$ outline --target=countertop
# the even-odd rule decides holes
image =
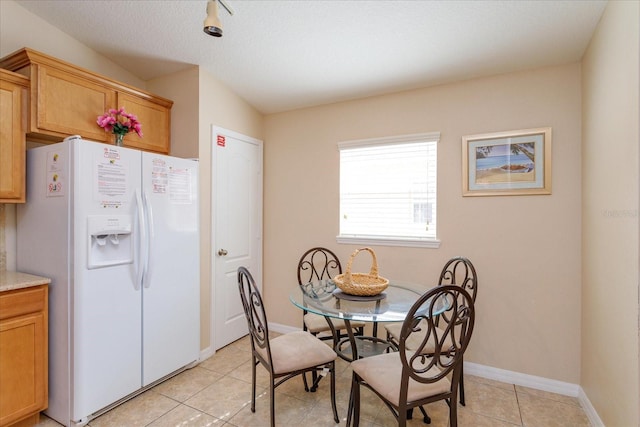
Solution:
[[[48,278],[14,271],[2,271],[0,274],[0,292],[8,291],[36,286],[50,283],[52,279]]]

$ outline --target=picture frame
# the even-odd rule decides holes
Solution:
[[[495,196],[518,195],[546,195],[551,194],[551,160],[552,132],[550,127],[519,130],[466,136],[462,136],[462,172],[463,196]]]

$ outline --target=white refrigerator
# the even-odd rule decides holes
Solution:
[[[62,142],[29,150],[27,154],[27,203],[17,208],[17,270],[52,278],[49,290],[49,399],[48,415],[64,425],[82,425],[111,407],[187,367],[199,359],[199,276],[198,161],[170,157],[71,137]]]

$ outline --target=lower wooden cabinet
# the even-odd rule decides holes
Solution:
[[[48,289],[46,285],[32,287],[0,293],[0,426],[28,425],[30,420],[37,420],[39,412],[47,408],[48,402]]]

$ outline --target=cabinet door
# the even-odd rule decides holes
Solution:
[[[60,139],[70,135],[78,134],[87,139],[105,142],[110,141],[110,135],[97,125],[97,117],[103,114],[110,108],[114,108],[116,96],[115,90],[67,72],[39,64],[35,64],[31,74],[32,82],[36,79],[37,85],[32,85],[32,99],[37,99],[36,105],[31,108],[31,127],[30,132],[60,136]]]
[[[0,80],[0,203],[25,203],[25,138],[27,87],[12,82],[5,79],[5,74],[1,73]]]
[[[147,151],[152,151],[160,153],[169,154],[170,148],[170,108],[150,100],[124,93],[119,91],[117,105],[124,108],[126,112],[136,115],[142,126],[143,137],[141,139],[136,133],[131,132],[126,135],[124,141],[125,146],[132,147]]]
[[[23,291],[13,291],[7,296],[0,296],[0,306],[6,316],[0,322],[0,391],[0,426],[5,426],[46,409],[48,401],[47,384],[47,330],[46,289],[42,287]]]
[[[0,59],[0,68],[28,74],[31,80],[27,135],[30,141],[46,143],[57,142],[68,136],[77,134],[86,139],[113,144],[114,140],[113,134],[105,131],[96,124],[97,117],[104,114],[110,109],[125,108],[127,112],[138,115],[145,138],[140,138],[135,134],[128,134],[123,141],[126,146],[159,153],[170,154],[170,116],[172,101],[134,87],[116,81],[28,48],[25,48],[6,57]]]

